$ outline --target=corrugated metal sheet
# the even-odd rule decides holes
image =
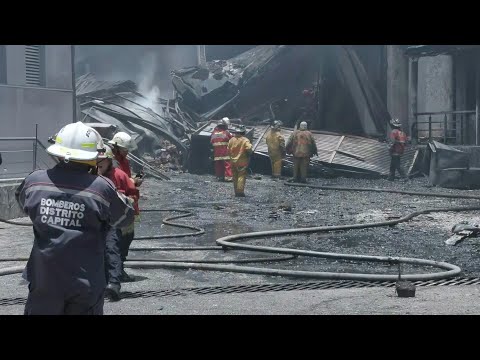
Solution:
[[[341,168],[353,171],[376,173],[382,175],[388,175],[390,166],[390,157],[387,144],[372,139],[355,136],[323,132],[312,131],[318,150],[318,156],[312,157],[311,162],[312,167],[320,164],[324,166]],[[267,156],[268,150],[265,139],[266,133],[264,128],[255,127],[255,134],[263,134],[255,150],[255,154]],[[402,160],[402,166],[407,170],[411,165],[416,151],[416,147],[408,146]],[[281,132],[287,142],[293,131],[293,129],[282,128]],[[291,163],[291,157],[287,156],[286,162]]]

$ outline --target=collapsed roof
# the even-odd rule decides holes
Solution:
[[[175,100],[160,99],[155,93],[149,94],[141,94],[134,83],[130,81],[120,81],[114,82],[98,81],[91,73],[78,78],[76,82],[77,98],[80,105],[81,117],[81,122],[98,122],[115,125],[120,131],[124,131],[132,135],[138,146],[139,156],[146,152],[152,154],[161,148],[161,141],[165,139],[174,144],[186,158],[188,150],[190,135],[195,129],[196,125],[189,115],[181,110]]]
[[[362,137],[319,131],[311,131],[316,143],[319,154],[311,158],[310,165],[312,169],[324,167],[330,168],[345,173],[360,175],[383,176],[389,175],[390,165],[390,157],[387,144],[380,142],[376,140]],[[266,142],[266,136],[270,127],[266,127],[259,135],[254,144],[254,152],[256,156],[268,157],[268,148]],[[402,158],[403,166],[410,171],[413,164],[416,148],[408,146]],[[281,128],[281,134],[286,140],[293,134],[293,129]],[[291,156],[287,156],[285,161],[288,166],[292,166],[293,160]]]
[[[386,107],[369,78],[362,63],[351,46],[335,45],[324,46],[290,45],[261,45],[228,60],[217,60],[208,62],[206,67],[196,66],[173,71],[173,84],[177,92],[177,98],[183,108],[187,109],[198,122],[221,116],[241,117],[246,123],[256,123],[277,118],[293,126],[299,117],[298,109],[303,105],[302,89],[310,88],[314,79],[319,85],[321,96],[317,97],[318,117],[312,121],[312,127],[318,129],[378,137],[384,136],[390,116]],[[274,103],[287,98],[281,109],[273,109]]]

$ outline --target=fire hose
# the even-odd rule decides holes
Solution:
[[[396,225],[410,220],[420,215],[437,212],[449,212],[476,211],[480,210],[480,205],[464,207],[434,208],[413,212],[398,219],[386,221],[361,224],[287,229],[246,233],[226,236],[215,240],[219,246],[161,247],[147,247],[131,248],[132,251],[204,251],[233,249],[287,255],[282,257],[259,258],[236,260],[184,260],[146,259],[126,260],[125,266],[131,268],[155,269],[162,268],[191,269],[220,271],[280,276],[335,280],[388,281],[396,280],[398,275],[378,274],[342,273],[277,269],[232,265],[222,265],[217,263],[226,263],[267,262],[291,259],[300,256],[347,260],[356,261],[381,262],[391,264],[404,264],[429,266],[447,270],[435,273],[413,274],[401,275],[405,280],[422,281],[447,278],[458,275],[462,271],[458,266],[444,262],[414,258],[361,255],[344,254],[285,248],[261,246],[238,243],[238,241],[259,238],[264,238],[281,235],[294,235],[370,228]],[[444,194],[369,188],[352,188],[289,183],[284,184],[288,186],[306,187],[324,190],[374,192],[394,193],[408,195],[443,198],[480,200],[480,196]],[[144,236],[135,238],[135,240],[150,240],[204,235],[204,228],[170,222],[172,220],[194,215],[190,211],[182,209],[150,209],[143,212],[180,212],[180,215],[169,217],[163,220],[163,224],[194,230],[193,232],[169,235]],[[21,272],[24,267],[13,267],[5,269],[0,269],[0,276]],[[31,224],[21,223],[0,219],[0,221],[14,225],[31,226]],[[1,259],[0,261],[25,261],[27,258],[15,258]]]

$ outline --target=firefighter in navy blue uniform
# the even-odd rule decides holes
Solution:
[[[25,315],[46,314],[44,315],[77,314],[102,315],[106,282],[104,261],[106,234],[109,230],[133,222],[134,211],[124,196],[118,193],[110,180],[89,173],[95,166],[98,153],[103,147],[101,136],[93,129],[79,122],[67,125],[58,132],[54,144],[46,150],[61,161],[52,169],[35,171],[28,176],[18,188],[15,195],[20,206],[33,222],[34,238],[33,247],[23,276],[29,283],[29,293],[25,309]]]

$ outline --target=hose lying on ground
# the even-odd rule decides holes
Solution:
[[[165,218],[162,223],[170,226],[190,229],[196,231],[186,233],[166,235],[147,236],[137,237],[133,240],[149,240],[195,236],[204,234],[204,229],[198,227],[182,224],[172,222],[172,220],[192,216],[193,212],[182,209],[146,209],[141,212],[180,212],[180,215],[172,216]],[[232,260],[220,259],[185,260],[171,259],[137,258],[134,262],[145,263],[149,262],[184,263],[243,263],[266,262],[291,260],[297,257],[294,255],[266,257],[257,258],[237,259]],[[130,251],[204,251],[209,250],[224,251],[223,246],[190,246],[186,247],[148,247],[130,248]],[[0,269],[0,276],[24,272],[24,266],[16,266],[14,267]],[[0,262],[13,262],[28,261],[28,258],[18,257],[0,258]],[[17,222],[0,218],[0,221],[8,224],[22,226],[32,226],[32,223]],[[124,265],[129,267],[129,260]]]
[[[256,232],[232,235],[217,239],[216,243],[222,246],[186,247],[155,247],[131,248],[132,251],[180,251],[232,249],[280,254],[287,254],[291,257],[262,258],[235,260],[198,260],[194,261],[176,260],[138,259],[125,261],[125,266],[132,268],[168,268],[210,270],[279,276],[300,277],[320,279],[382,281],[389,281],[398,279],[397,275],[322,272],[289,270],[229,265],[218,265],[213,263],[229,262],[259,262],[285,260],[298,256],[303,256],[371,262],[384,262],[390,264],[405,264],[431,266],[446,270],[436,273],[402,275],[402,278],[414,281],[440,279],[458,275],[461,271],[460,267],[447,263],[423,259],[396,257],[373,256],[329,253],[295,249],[238,244],[236,241],[255,238],[262,238],[280,235],[289,235],[371,228],[376,227],[391,226],[408,221],[417,216],[434,212],[452,212],[480,210],[480,206],[442,208],[438,209],[428,209],[414,212],[395,220],[362,224],[288,229]],[[382,192],[409,195],[459,199],[465,199],[480,200],[480,196],[431,193],[369,188],[352,188],[290,183],[284,183],[288,186],[305,187],[325,190]],[[169,235],[146,236],[135,238],[135,240],[147,240],[184,237],[204,234],[204,230],[198,227],[170,222],[172,220],[193,215],[190,211],[178,209],[150,209],[143,212],[181,212],[181,215],[166,218],[163,223],[172,226],[196,230],[189,233]],[[0,275],[12,274],[21,267],[0,270]],[[18,223],[14,225],[26,225]]]

